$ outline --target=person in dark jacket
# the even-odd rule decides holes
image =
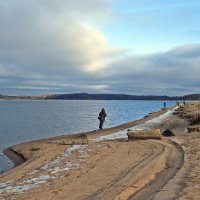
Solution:
[[[99,112],[99,117],[98,118],[100,122],[99,125],[99,129],[103,129],[103,124],[107,115],[103,107],[100,113]]]

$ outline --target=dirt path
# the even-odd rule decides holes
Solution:
[[[150,199],[161,200],[162,198],[162,196],[156,196],[162,189],[167,183],[167,182],[173,178],[180,169],[182,167],[184,160],[184,152],[180,145],[176,143],[169,140],[166,143],[166,152],[164,152],[163,151],[163,155],[158,155],[160,156],[164,156],[166,160],[166,167],[157,174],[156,175],[155,180],[154,180],[151,182],[135,195],[131,198],[128,199],[132,200],[146,200],[144,199],[152,200]],[[166,192],[165,195],[165,199],[174,199],[169,192],[170,198],[167,195],[166,197],[167,193]],[[166,153],[166,155],[164,155],[165,153]]]
[[[147,145],[151,145],[152,149],[149,155],[145,157],[139,162],[136,165],[124,170],[124,171],[119,174],[116,178],[107,184],[102,188],[96,192],[92,194],[86,198],[85,199],[89,200],[93,200],[93,199],[97,200],[108,199],[113,199],[117,196],[118,199],[124,199],[127,194],[129,195],[130,193],[135,191],[135,187],[134,190],[130,191],[130,185],[141,180],[142,178],[144,185],[145,180],[143,170],[145,170],[149,164],[150,163],[157,157],[162,154],[165,150],[165,146],[162,144],[157,143],[153,142],[149,143],[142,141],[139,144],[145,147]],[[133,149],[131,148],[131,149],[127,152],[130,156]],[[122,190],[122,186],[124,186],[125,190],[121,191]],[[145,176],[149,178],[149,177],[145,175]],[[128,190],[126,189],[129,188]]]
[[[80,199],[89,200],[103,200],[101,199],[108,200],[112,199],[123,200],[127,199],[134,200],[138,200],[153,199],[160,190],[165,186],[168,181],[174,177],[177,172],[181,167],[183,163],[184,157],[184,153],[182,149],[178,144],[167,139],[163,141],[157,141],[153,140],[143,141],[138,141],[139,144],[145,148],[145,146],[151,146],[151,152],[147,156],[140,160],[137,164],[132,166],[129,168],[124,168],[122,172],[117,175],[116,177],[106,184],[102,186],[96,191]],[[126,152],[131,156],[133,149],[130,145],[131,148]],[[98,181],[94,179],[96,186]],[[105,178],[108,175],[104,174]]]

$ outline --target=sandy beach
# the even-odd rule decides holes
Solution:
[[[37,199],[44,200],[48,199],[87,200],[111,200],[109,199],[124,200],[129,199],[134,200],[138,199],[145,200],[153,199],[160,200],[178,199],[182,200],[187,199],[199,199],[200,193],[199,187],[200,177],[200,132],[197,130],[188,133],[188,119],[191,115],[195,115],[197,110],[197,104],[186,104],[185,106],[181,106],[174,111],[172,108],[149,114],[142,119],[105,130],[79,134],[75,136],[62,136],[34,141],[13,146],[5,150],[4,153],[13,160],[16,166],[15,168],[0,175],[0,200],[14,199],[18,200]],[[169,128],[176,136],[171,137],[166,137],[162,136],[160,140],[151,139],[131,140],[127,139],[127,129],[134,131],[146,129],[151,130],[159,129],[161,133]]]

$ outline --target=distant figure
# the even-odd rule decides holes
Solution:
[[[103,129],[103,124],[107,115],[103,107],[100,113],[99,112],[99,117],[98,118],[100,122],[99,125],[99,129]]]
[[[166,102],[164,102],[164,108],[166,108]]]

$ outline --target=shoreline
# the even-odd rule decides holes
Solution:
[[[99,136],[102,136],[114,133],[115,132],[121,131],[143,123],[165,113],[169,110],[173,108],[174,107],[169,107],[171,108],[161,109],[161,110],[150,113],[149,113],[143,117],[143,118],[132,121],[113,127],[108,128],[101,130],[97,130],[85,132],[69,135],[63,135],[46,138],[35,140],[34,140],[27,142],[20,143],[7,148],[2,152],[13,162],[14,166],[14,167],[7,171],[3,172],[3,174],[10,171],[16,167],[24,163],[29,159],[27,159],[24,157],[23,152],[20,153],[14,150],[13,147],[16,146],[26,144],[26,145],[35,143],[36,142],[50,142],[56,140],[60,140],[68,138],[74,135],[85,134],[90,139],[92,139]]]

